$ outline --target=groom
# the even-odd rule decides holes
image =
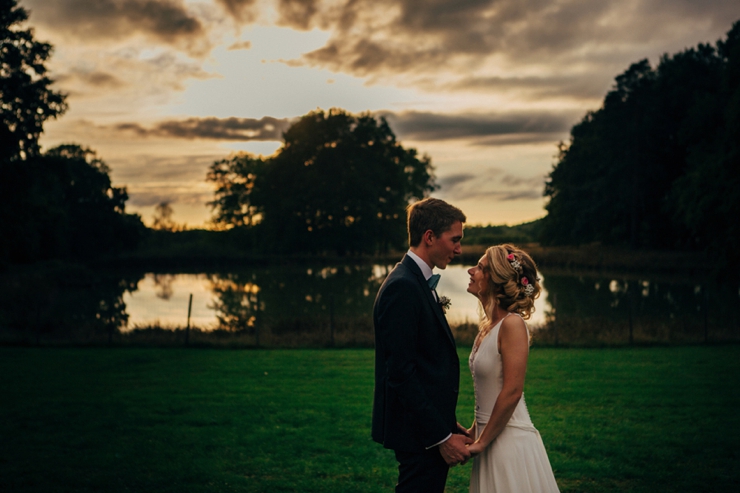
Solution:
[[[444,269],[455,256],[461,254],[461,241],[466,218],[462,211],[439,199],[427,198],[408,207],[407,222],[410,249],[385,280],[376,297],[373,314],[375,331],[375,383],[372,426],[372,439],[394,451],[399,465],[399,476],[395,492],[443,493],[449,467],[470,459],[466,445],[473,442],[455,417],[459,385],[459,362],[453,336],[434,288],[439,276],[431,274],[434,267]]]

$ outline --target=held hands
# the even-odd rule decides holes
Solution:
[[[485,450],[486,446],[481,443],[480,441],[476,441],[468,446],[468,450],[472,458],[478,455]]]
[[[439,445],[439,451],[446,463],[451,467],[461,463],[463,464],[467,462],[471,456],[468,446],[474,442],[469,436],[458,434],[453,434],[448,440]]]

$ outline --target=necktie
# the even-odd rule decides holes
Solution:
[[[440,274],[433,274],[427,281],[428,284],[431,290],[435,290],[441,276]]]

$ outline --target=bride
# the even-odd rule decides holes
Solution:
[[[475,420],[468,433],[476,440],[468,447],[474,459],[470,485],[470,493],[513,492],[558,492],[558,487],[541,438],[531,421],[524,399],[523,391],[529,348],[529,333],[525,322],[534,310],[534,300],[541,291],[535,263],[527,253],[509,244],[489,247],[477,265],[468,270],[471,279],[467,291],[479,298],[484,314],[469,360],[475,391]]]

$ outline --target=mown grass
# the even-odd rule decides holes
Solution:
[[[0,348],[0,491],[7,492],[151,492],[391,492],[396,476],[394,456],[369,439],[373,376],[373,351],[365,349],[321,350],[242,350],[127,348]],[[595,349],[533,348],[525,391],[530,413],[543,438],[561,490],[572,492],[739,491],[740,399],[740,345]],[[461,348],[462,390],[457,416],[467,425],[472,416],[473,395],[465,360],[470,349]],[[466,492],[470,465],[451,469],[447,492]]]

